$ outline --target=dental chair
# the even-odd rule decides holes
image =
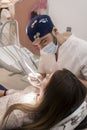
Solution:
[[[77,128],[82,121],[87,117],[87,103],[85,101],[78,107],[80,108],[78,108],[70,115],[61,121],[61,122],[51,129],[49,130],[84,130],[82,129],[78,128],[80,129]]]
[[[0,67],[4,68],[9,71],[16,73],[25,72],[23,73],[29,74],[30,70],[31,71],[30,69],[37,71],[38,65],[38,60],[39,59],[35,58],[34,54],[29,51],[28,49],[24,47],[20,44],[19,39],[18,24],[16,20],[8,20],[4,22],[0,29]],[[10,31],[10,35],[11,39],[8,40],[7,33],[4,32],[4,29],[7,24],[9,24],[10,28],[11,28]],[[8,32],[9,34],[9,30],[7,30]],[[4,38],[4,42],[3,40]],[[14,33],[15,32],[17,33]]]
[[[23,78],[24,81],[28,81],[29,82],[27,79],[29,73],[32,72],[37,72],[38,65],[39,59],[40,58],[31,53],[28,49],[24,47],[20,44],[19,37],[18,23],[13,17],[12,19],[8,19],[4,21],[0,25],[0,67],[5,69],[13,73],[12,74],[12,75],[22,73],[24,77]],[[13,8],[13,6],[16,2],[20,2],[23,0],[13,0],[8,2],[10,3],[5,5],[7,6],[5,7],[9,7]],[[4,7],[3,6],[3,3],[2,5],[3,0],[2,0],[0,4],[0,6]],[[14,8],[11,13],[12,14],[14,15]],[[8,29],[7,27],[8,24]]]

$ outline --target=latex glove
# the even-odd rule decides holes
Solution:
[[[34,73],[36,74],[30,73],[29,74],[28,79],[31,85],[35,86],[36,87],[40,88],[40,84],[43,78],[43,76],[39,73]]]

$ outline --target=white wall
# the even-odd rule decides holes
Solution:
[[[71,28],[72,26],[72,32],[77,36],[86,40],[87,40],[87,0],[48,0],[48,13],[52,18],[55,24],[58,28],[59,32],[61,32],[66,31],[66,27],[70,26]]]

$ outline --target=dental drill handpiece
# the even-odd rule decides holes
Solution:
[[[34,71],[30,68],[32,70],[30,70],[34,76],[39,82],[40,84],[41,82],[41,80]]]
[[[39,79],[39,78],[30,66],[25,62],[26,67],[27,66],[30,71],[35,77],[39,82],[40,83],[41,83],[41,79]]]

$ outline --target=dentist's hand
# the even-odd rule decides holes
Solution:
[[[28,77],[28,79],[31,85],[35,86],[36,87],[40,88],[40,84],[43,79],[43,76],[39,73],[34,73],[36,74],[30,73]]]

